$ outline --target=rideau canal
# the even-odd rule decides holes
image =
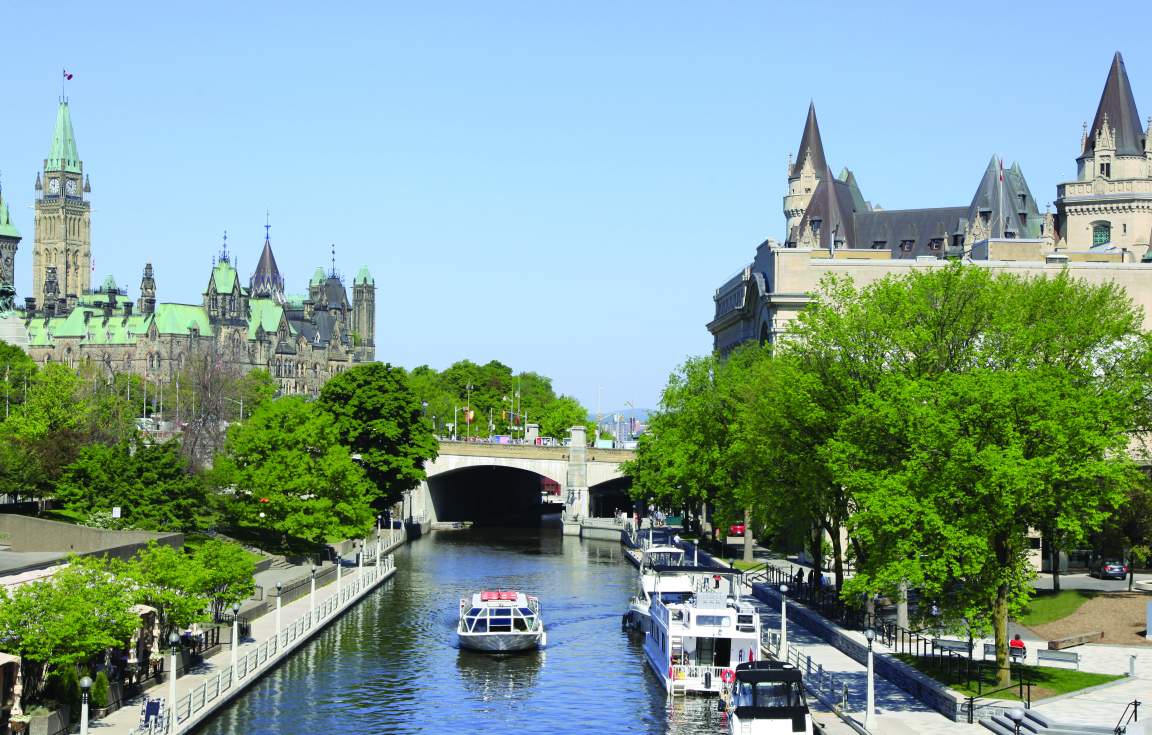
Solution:
[[[620,619],[635,588],[636,569],[626,561],[620,543],[563,537],[557,527],[533,529],[480,529],[433,533],[397,551],[398,574],[201,728],[198,732],[228,735],[331,733],[442,733],[503,732],[564,734],[609,732],[681,735],[722,732],[715,700],[679,698],[670,706],[660,685],[647,670],[640,645],[621,630]],[[455,637],[459,598],[484,588],[517,589],[540,596],[548,632],[546,650],[526,654],[488,655],[459,650]]]

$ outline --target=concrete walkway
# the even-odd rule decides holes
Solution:
[[[283,606],[281,612],[281,633],[277,637],[275,612],[252,619],[249,637],[241,641],[235,655],[236,664],[234,672],[232,647],[223,646],[201,664],[176,680],[176,696],[179,727],[150,731],[156,733],[183,732],[210,718],[215,711],[235,697],[264,673],[292,654],[296,648],[326,627],[395,572],[394,557],[386,552],[381,557],[379,570],[373,562],[360,569],[354,566],[342,568],[340,581],[317,588],[314,602],[309,594]],[[141,706],[147,698],[163,698],[166,711],[171,697],[170,679],[127,703],[119,710],[102,719],[90,723],[89,730],[114,735],[131,735],[136,733],[141,719]]]

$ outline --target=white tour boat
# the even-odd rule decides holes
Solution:
[[[813,726],[806,700],[801,672],[790,664],[774,661],[756,661],[737,665],[734,674],[734,682],[727,707],[729,735],[779,735],[813,732]]]
[[[650,666],[670,695],[691,693],[719,694],[729,689],[735,677],[735,668],[741,663],[760,659],[760,619],[754,607],[739,600],[734,582],[740,572],[713,569],[709,575],[695,574],[695,589],[692,593],[674,596],[661,594],[652,596],[650,611],[650,626],[645,635],[644,652]]]
[[[546,634],[538,599],[516,591],[482,591],[460,601],[459,621],[457,630],[460,646],[478,651],[499,652],[520,651],[544,647],[546,643]]]

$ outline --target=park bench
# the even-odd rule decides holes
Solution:
[[[1059,650],[1041,649],[1037,651],[1038,664],[1048,661],[1073,664],[1078,671],[1079,665],[1080,654],[1076,652]]]
[[[967,654],[969,650],[969,644],[965,641],[954,640],[937,638],[932,641],[934,647],[941,650]]]
[[[1022,663],[1027,655],[1025,649],[1010,647],[1009,648],[1009,655],[1011,660],[1015,660]],[[995,644],[985,643],[983,649],[985,658],[990,656],[995,658],[996,652]]]

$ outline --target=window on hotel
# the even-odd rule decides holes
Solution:
[[[1092,229],[1093,237],[1093,245],[1100,245],[1109,243],[1111,240],[1111,230],[1110,223],[1106,222],[1094,224]]]

